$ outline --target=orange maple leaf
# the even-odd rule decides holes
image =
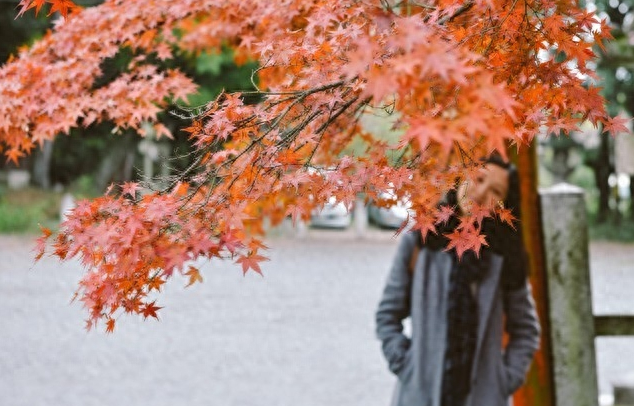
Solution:
[[[58,11],[64,18],[68,18],[68,13],[82,8],[70,0],[21,0],[18,6],[20,10],[17,15],[16,18],[21,16],[27,11],[32,8],[35,8],[35,15],[37,16],[44,4],[49,3],[51,4],[51,8],[48,14],[48,16]]]
[[[25,156],[24,152],[17,148],[11,148],[5,153],[7,157],[6,162],[11,162],[15,164],[15,165],[19,165],[18,164],[19,159]]]
[[[498,208],[497,207],[496,212],[500,220],[508,224],[514,229],[516,228],[514,224],[516,220],[515,216],[512,215],[511,210],[503,208]]]
[[[188,276],[189,276],[189,281],[186,287],[188,287],[192,285],[197,282],[203,282],[203,279],[199,271],[196,267],[190,266],[189,267],[189,271],[184,274]]]
[[[249,269],[252,269],[259,274],[262,275],[261,269],[259,265],[260,262],[268,260],[268,258],[261,256],[257,254],[251,254],[246,256],[241,256],[236,262],[242,264],[243,275],[247,273]]]
[[[47,239],[52,235],[52,231],[49,229],[40,225],[40,228],[43,234],[43,235],[36,240],[36,244],[35,253],[36,251],[35,261],[38,261],[44,255],[46,246]]]
[[[21,7],[19,12],[16,17],[16,19],[21,16],[27,11],[32,8],[35,8],[35,12],[36,16],[37,16],[42,7],[48,0],[21,0],[19,4],[18,3],[18,7]]]
[[[106,325],[106,333],[112,333],[114,332],[115,324],[115,319],[111,318],[107,320]],[[87,328],[89,328],[88,325]]]
[[[48,16],[58,11],[64,18],[68,17],[69,12],[75,11],[81,9],[81,8],[73,2],[69,0],[47,0],[52,4]]]
[[[162,286],[165,282],[164,280],[157,276],[154,277],[149,279],[148,282],[148,291],[157,290],[155,291],[160,291]]]

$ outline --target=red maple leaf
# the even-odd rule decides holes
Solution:
[[[442,206],[436,213],[436,219],[435,223],[438,224],[445,224],[451,217],[454,213],[456,209],[452,206]]]
[[[423,243],[424,241],[425,243],[428,233],[438,234],[434,222],[434,218],[431,216],[422,214],[416,217],[416,222],[415,229],[419,229]]]
[[[473,220],[473,222],[481,225],[484,219],[491,216],[491,208],[483,205],[480,205],[476,203],[472,203],[470,212],[472,213],[470,215]],[[463,226],[467,223],[462,223],[461,226]]]
[[[455,249],[459,259],[463,254],[469,247],[466,240],[463,236],[464,232],[461,230],[455,229],[452,233],[448,233],[444,235],[450,240],[446,248],[446,251],[450,251],[451,249]]]
[[[122,195],[126,195],[127,194],[134,199],[135,197],[136,199],[136,193],[139,188],[139,184],[135,182],[127,182],[123,184],[122,189]]]
[[[619,133],[631,133],[631,130],[626,125],[632,121],[632,118],[627,118],[620,116],[616,116],[609,119],[609,121],[604,124],[603,132],[608,132],[614,136]]]
[[[155,301],[151,302],[151,303],[147,304],[143,307],[141,311],[144,317],[145,318],[149,317],[153,317],[157,319],[158,321],[158,315],[157,317],[156,311],[162,308],[162,307],[155,306]]]
[[[472,250],[475,252],[476,256],[479,256],[480,251],[483,246],[488,246],[485,235],[481,234],[476,228],[468,234],[468,240]]]
[[[449,242],[446,248],[447,251],[455,248],[459,260],[467,250],[473,250],[476,254],[477,257],[483,245],[488,245],[488,244],[484,235],[480,234],[479,229],[475,227],[463,227],[465,228],[455,230],[451,233],[445,234],[449,239]]]
[[[291,216],[292,221],[293,225],[296,225],[298,220],[301,220],[303,216],[304,211],[302,207],[299,205],[292,205],[287,208],[286,213],[286,214]]]

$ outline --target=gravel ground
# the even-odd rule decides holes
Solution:
[[[175,277],[159,297],[160,321],[121,317],[114,335],[106,335],[102,329],[88,333],[82,328],[85,314],[78,303],[68,304],[82,271],[77,262],[61,263],[48,257],[33,265],[29,238],[0,236],[0,406],[183,405],[307,406],[388,405],[394,380],[385,367],[374,332],[373,315],[396,245],[391,232],[374,230],[362,240],[354,239],[351,232],[309,231],[303,239],[277,237],[269,241],[271,260],[263,265],[264,278],[252,273],[243,278],[238,266],[223,261],[203,264],[204,283],[184,289],[185,278]],[[634,246],[595,242],[590,248],[593,270],[594,308],[596,313],[631,312],[634,307]],[[622,355],[634,353],[634,338],[616,339],[597,339],[600,390],[605,394],[611,392],[610,382],[634,370],[634,357]]]

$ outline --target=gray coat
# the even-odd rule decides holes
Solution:
[[[440,398],[443,366],[446,343],[446,320],[449,277],[453,259],[449,253],[423,248],[419,253],[413,276],[409,273],[408,266],[413,250],[417,247],[414,233],[408,233],[402,238],[376,314],[377,337],[382,341],[382,348],[390,370],[398,376],[392,406],[440,406]],[[507,291],[500,288],[501,256],[492,255],[491,264],[477,288],[479,318],[477,348],[474,357],[471,391],[465,406],[502,406],[508,404],[511,395],[521,386],[539,343],[540,329],[529,284],[519,290]],[[411,338],[404,336],[402,321],[411,315]],[[501,342],[504,329],[509,335],[509,342],[504,350]]]

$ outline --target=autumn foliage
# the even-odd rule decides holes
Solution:
[[[0,68],[0,142],[8,159],[16,160],[44,141],[75,127],[108,120],[123,128],[141,129],[142,122],[153,122],[161,134],[172,136],[156,122],[157,115],[170,101],[183,100],[197,88],[180,70],[160,70],[147,55],[166,61],[176,52],[213,52],[231,46],[238,64],[257,59],[260,68],[253,74],[260,103],[245,104],[244,93],[223,93],[194,114],[193,120],[182,125],[196,147],[196,161],[162,190],[153,192],[133,183],[115,187],[98,199],[81,202],[52,239],[52,253],[62,259],[79,258],[87,269],[76,294],[89,311],[88,328],[103,320],[112,332],[116,315],[127,312],[155,318],[157,307],[152,296],[175,273],[186,275],[190,284],[203,280],[191,261],[197,258],[232,258],[246,271],[260,271],[265,223],[277,224],[289,215],[295,220],[309,218],[311,210],[334,196],[350,206],[360,191],[371,200],[389,188],[413,203],[415,227],[429,233],[448,214],[435,208],[443,193],[459,179],[471,178],[481,156],[528,144],[540,129],[555,133],[572,131],[584,120],[611,130],[622,128],[622,122],[609,118],[594,80],[592,47],[611,37],[606,24],[570,0],[444,0],[394,3],[389,1],[351,0],[212,1],[208,0],[110,0],[93,8],[77,9],[67,0],[49,0],[53,8],[69,15],[56,21],[55,29]],[[95,87],[102,61],[115,55],[125,45],[137,53],[126,72],[105,86]],[[450,238],[458,250],[477,249],[483,242],[478,233],[483,212],[477,209]],[[374,134],[363,119],[370,115],[389,116],[400,141],[393,143]],[[20,13],[43,6],[45,0],[22,0]],[[361,153],[350,154],[350,144],[364,145]],[[507,210],[496,208],[501,219],[510,221]],[[40,242],[40,255],[45,251],[47,232]]]

